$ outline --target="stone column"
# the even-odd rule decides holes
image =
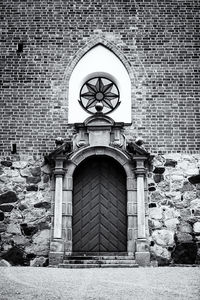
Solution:
[[[57,159],[54,173],[55,177],[55,192],[54,211],[54,225],[53,238],[62,238],[62,211],[63,191],[63,177],[64,173],[63,168],[63,160],[61,159]]]
[[[145,223],[146,225],[145,214],[145,200],[144,183],[144,179],[146,172],[146,168],[145,170],[144,163],[146,158],[144,157],[137,157],[135,158],[136,162],[136,168],[135,172],[137,177],[137,231],[136,252],[136,261],[139,265],[144,266],[149,265],[150,261],[150,256],[148,244],[146,236],[146,228]]]
[[[50,265],[56,265],[61,262],[62,262],[64,254],[64,246],[62,228],[62,218],[63,186],[63,177],[64,173],[63,166],[63,162],[65,158],[62,156],[56,158],[55,163],[55,168],[54,172],[55,180],[55,186],[53,216],[53,229],[51,242],[50,247],[50,253],[49,255]]]
[[[145,237],[145,210],[144,193],[144,175],[139,173],[138,175],[137,173],[137,216],[138,234],[138,239],[146,238]]]
[[[55,180],[55,194],[54,211],[54,225],[53,238],[61,238],[62,236],[62,175],[58,174],[57,173]]]

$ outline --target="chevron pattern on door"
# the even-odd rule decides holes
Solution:
[[[126,175],[122,167],[113,159],[106,157],[100,157],[96,156],[88,159],[81,164],[77,169],[74,175],[73,206],[73,252],[96,252],[127,252],[127,227],[126,204]]]

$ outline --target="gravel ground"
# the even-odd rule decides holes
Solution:
[[[111,299],[115,300],[119,299],[150,300],[173,300],[177,299],[184,300],[200,300],[200,268],[196,267],[176,267],[125,269],[121,268],[115,269],[68,269],[46,268],[16,267],[7,267],[9,268],[0,267],[0,299],[3,300],[11,299],[16,300],[20,299],[27,300],[34,300],[38,299],[43,300],[64,299],[68,300],[73,299],[87,299],[91,300],[96,299]]]

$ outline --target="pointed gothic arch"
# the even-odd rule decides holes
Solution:
[[[101,77],[108,78],[116,84],[120,92],[120,97],[121,103],[117,110],[111,112],[110,115],[116,121],[127,123],[131,123],[132,120],[131,115],[131,100],[132,96],[131,94],[132,88],[131,90],[132,83],[130,75],[131,69],[123,55],[111,44],[102,40],[96,40],[80,51],[76,56],[71,66],[74,70],[69,71],[70,76],[68,79],[69,86],[68,87],[68,117],[69,123],[83,122],[88,117],[88,113],[81,109],[78,101],[80,97],[80,90],[84,83],[88,80],[95,77]],[[113,51],[117,51],[117,54]]]
[[[74,69],[77,64],[85,54],[93,48],[99,45],[103,46],[112,52],[120,59],[122,63],[125,67],[133,84],[134,84],[135,80],[135,76],[131,64],[126,57],[119,47],[117,46],[112,42],[101,36],[99,36],[89,40],[84,46],[77,51],[67,67],[65,74],[65,81],[67,81],[68,82]]]

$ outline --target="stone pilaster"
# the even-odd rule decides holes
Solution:
[[[62,223],[62,216],[63,194],[63,177],[64,173],[63,166],[64,156],[60,156],[56,158],[55,163],[55,168],[54,172],[55,180],[55,190],[53,217],[53,235],[51,240],[50,249],[49,259],[50,261],[50,265],[56,265],[61,262],[62,262],[64,254],[64,244],[63,240]]]
[[[137,157],[135,158],[136,164],[136,168],[135,172],[137,177],[137,234],[136,247],[136,251],[135,255],[136,261],[139,265],[144,266],[149,265],[150,261],[150,256],[149,249],[147,241],[146,232],[145,208],[145,193],[144,188],[145,190],[144,182],[146,171],[145,166],[144,168],[144,163],[146,159],[145,157]]]

